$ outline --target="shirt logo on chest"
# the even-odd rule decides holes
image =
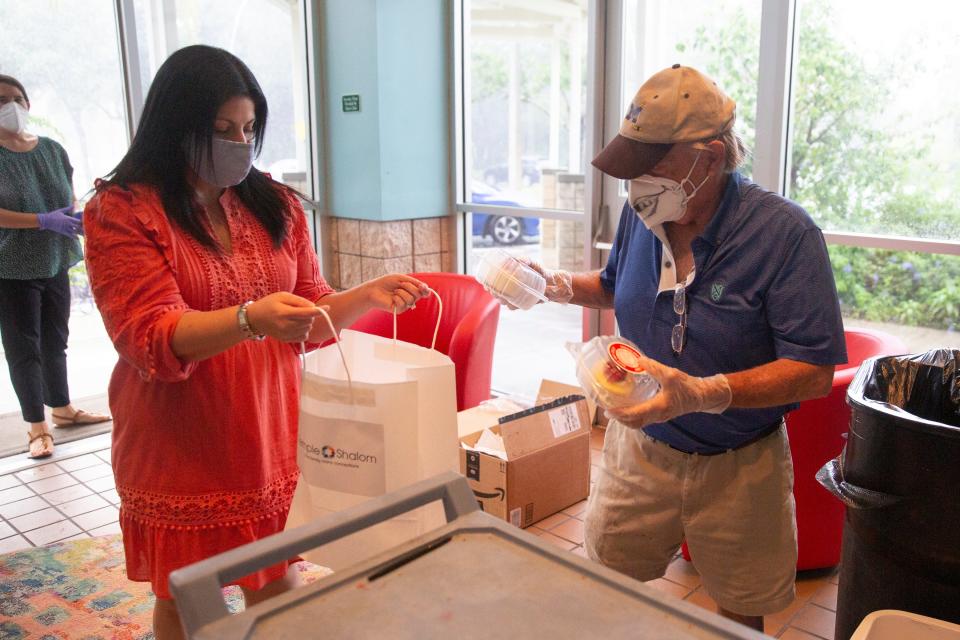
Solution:
[[[711,299],[714,303],[719,302],[724,290],[724,284],[720,283],[714,283],[711,285],[710,294]]]

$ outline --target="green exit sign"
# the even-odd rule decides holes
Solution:
[[[342,96],[342,112],[360,112],[360,96],[355,94],[353,95],[346,95]]]

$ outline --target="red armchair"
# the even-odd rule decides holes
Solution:
[[[829,460],[839,455],[844,445],[851,415],[846,399],[847,389],[862,361],[874,356],[906,353],[907,348],[899,338],[882,332],[865,329],[850,329],[845,332],[848,362],[836,367],[831,392],[825,397],[801,402],[800,407],[786,416],[788,437],[790,442],[795,477],[794,488],[798,541],[798,570],[832,567],[839,563],[844,514],[844,506],[815,480],[816,472]],[[685,544],[683,550],[684,558],[691,560]]]
[[[411,275],[423,281],[438,293],[443,303],[443,313],[436,343],[437,350],[448,355],[454,363],[455,369],[458,412],[473,407],[490,397],[490,393],[494,344],[499,317],[500,305],[473,277],[451,273],[415,273]],[[431,296],[418,302],[417,307],[397,316],[397,339],[426,347],[430,346],[436,324],[437,300]],[[393,313],[375,310],[359,318],[350,328],[358,331],[386,337],[393,336]]]

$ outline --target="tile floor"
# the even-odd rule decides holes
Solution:
[[[26,547],[43,545],[60,541],[119,532],[117,507],[119,498],[115,489],[110,460],[109,440],[106,447],[68,457],[58,455],[54,461],[44,461],[0,476],[0,554]],[[9,465],[11,461],[27,457],[22,454],[3,461]]]
[[[29,466],[25,457],[0,459],[0,553],[71,539],[119,532],[117,505],[119,501],[114,485],[110,462],[109,434],[84,440],[70,451],[58,446],[56,459]],[[786,640],[832,640],[837,596],[837,570],[800,573],[796,582],[797,598],[790,607],[765,619],[765,633]],[[527,530],[566,550],[583,555],[583,519],[586,506],[585,500],[533,525]],[[667,593],[713,611],[717,606],[703,588],[699,577],[692,565],[678,556],[670,565],[665,576],[648,584]],[[591,441],[593,463],[598,461],[603,438],[602,430],[594,430]]]

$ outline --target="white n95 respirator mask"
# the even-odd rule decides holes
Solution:
[[[26,130],[29,115],[28,110],[16,102],[9,102],[0,107],[0,127],[12,133],[19,134]]]
[[[698,153],[686,177],[678,183],[668,178],[644,175],[629,181],[628,190],[628,201],[643,223],[648,228],[681,219],[686,212],[687,204],[709,178],[707,175],[699,185],[695,185],[689,180],[701,154]],[[684,186],[689,184],[692,191],[688,194]]]

